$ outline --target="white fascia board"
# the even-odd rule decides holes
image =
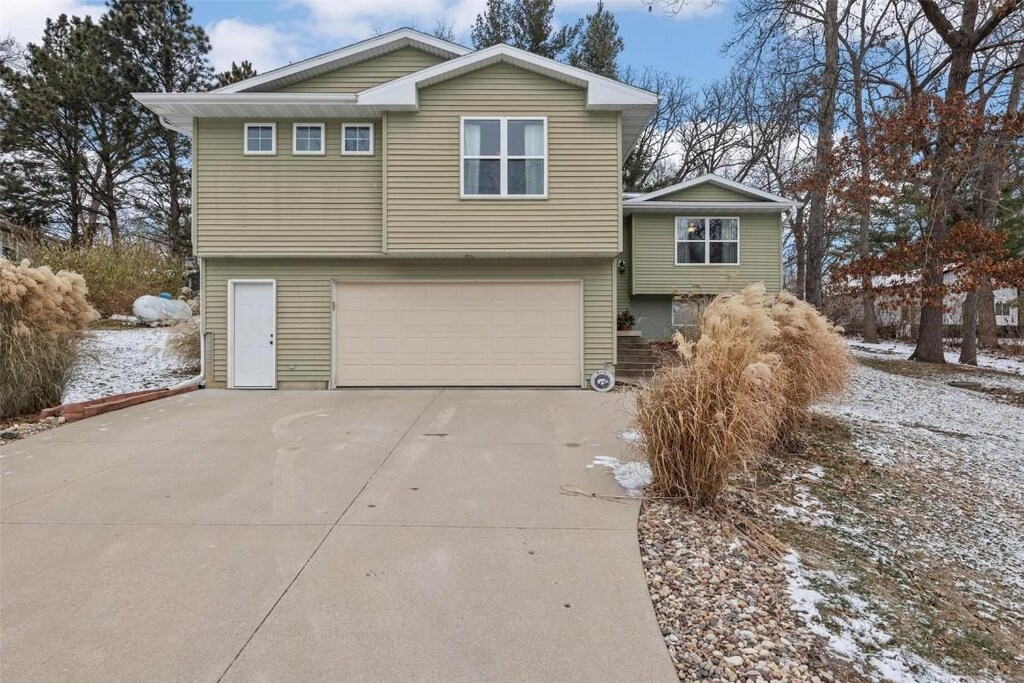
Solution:
[[[626,215],[634,213],[674,213],[700,211],[723,211],[745,213],[769,212],[776,213],[785,212],[801,204],[794,202],[712,202],[678,201],[674,202],[664,201],[646,201],[642,202],[636,199],[621,202],[623,210]]]
[[[794,206],[801,206],[801,203],[793,201],[781,196],[766,192],[712,173],[709,173],[637,197],[635,201],[649,201],[665,195],[706,183],[710,183],[716,185],[758,198]]]
[[[587,89],[587,105],[589,109],[619,110],[634,107],[657,106],[658,95],[543,57],[506,45],[496,45],[448,61],[358,93],[359,103],[383,106],[416,106],[418,89],[497,63],[508,63],[556,79]]]
[[[401,28],[333,51],[312,57],[211,91],[217,93],[232,93],[245,91],[284,79],[294,79],[302,73],[332,66],[337,63],[339,67],[360,61],[363,55],[370,53],[366,58],[371,58],[374,53],[393,45],[395,50],[410,44],[418,44],[429,49],[456,57],[471,53],[470,49],[464,46],[437,38],[409,28]]]

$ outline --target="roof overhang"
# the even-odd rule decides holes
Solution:
[[[623,149],[628,150],[656,109],[659,95],[507,45],[495,45],[382,84],[359,93],[360,104],[377,105],[387,109],[418,110],[418,94],[421,89],[495,64],[506,63],[586,90],[586,109],[597,111],[618,111],[622,113]]]
[[[648,203],[660,197],[703,184],[711,184],[740,193],[758,200],[784,205],[785,208],[802,206],[802,203],[791,200],[712,173],[708,173],[649,193],[637,195],[628,201],[638,203],[642,202]]]
[[[624,215],[630,215],[634,213],[656,213],[706,211],[723,211],[733,213],[752,213],[771,212],[782,213],[798,207],[800,203],[790,202],[758,201],[717,202],[709,201],[647,201],[627,200],[622,203]]]
[[[247,118],[251,119],[284,118],[346,118],[351,117],[374,118],[381,116],[379,108],[359,106],[355,94],[259,93],[230,93],[211,92],[207,93],[133,93],[134,98],[159,116],[166,127],[188,135],[192,134],[192,118]]]
[[[402,29],[361,43],[209,92],[199,93],[134,93],[132,97],[159,115],[167,128],[191,135],[193,118],[310,118],[379,117],[385,111],[415,111],[419,109],[419,91],[423,88],[497,63],[506,63],[585,89],[587,110],[620,112],[624,152],[629,150],[657,107],[659,95],[506,45],[498,45],[474,52],[460,46],[426,36],[410,29]],[[429,45],[447,55],[447,61],[357,93],[333,94],[264,92],[268,88],[278,88],[374,55],[376,51],[390,51],[399,46],[414,43],[418,46]]]
[[[462,56],[471,52],[470,48],[407,28],[402,28],[320,55],[285,66],[214,90],[219,93],[250,92],[262,92],[274,90],[347,66],[381,56],[406,47],[413,47],[445,59]]]

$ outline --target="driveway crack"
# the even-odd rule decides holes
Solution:
[[[410,422],[407,429],[366,480],[361,488],[342,511],[317,544],[311,553],[282,592],[277,598],[236,653],[221,675],[217,679],[218,683],[226,677],[230,670],[282,600],[296,582],[345,515],[377,474],[385,465],[391,457],[408,438],[414,427],[446,390],[440,389],[417,416]]]

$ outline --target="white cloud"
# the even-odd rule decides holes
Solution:
[[[232,63],[249,60],[260,73],[279,67],[304,56],[300,48],[301,40],[298,35],[285,32],[271,25],[253,24],[237,18],[226,18],[206,27],[211,41],[210,61],[216,71],[223,71],[229,69]]]
[[[77,0],[1,0],[0,5],[0,38],[10,34],[21,44],[37,43],[41,41],[47,18],[56,18],[61,14],[84,16],[91,15],[95,20],[107,10],[102,4],[91,4]]]

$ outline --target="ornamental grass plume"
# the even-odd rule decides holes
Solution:
[[[652,493],[679,498],[692,507],[711,506],[734,474],[747,474],[779,442],[805,421],[809,404],[843,388],[852,363],[836,329],[811,306],[786,294],[766,297],[764,285],[756,284],[736,293],[718,295],[700,317],[700,338],[694,343],[677,334],[675,340],[681,363],[664,366],[637,394],[636,424],[652,471]]]
[[[765,444],[772,440],[785,408],[782,359],[766,350],[767,341],[778,336],[778,327],[765,307],[759,304],[764,292],[754,287],[737,294],[718,296],[706,309],[702,317],[700,339],[695,343],[678,338],[682,363],[664,367],[637,395],[636,426],[641,435],[652,472],[652,491],[658,495],[679,497],[692,507],[712,506],[734,471],[746,471],[766,453]]]
[[[76,273],[65,271],[54,273],[48,266],[32,267],[26,259],[17,265],[0,257],[0,417],[11,417],[35,411],[60,403],[65,388],[71,377],[77,358],[79,332],[99,316],[86,299],[88,292],[84,279]]]
[[[787,291],[766,300],[772,318],[778,326],[780,333],[769,342],[768,349],[781,358],[786,374],[786,409],[779,427],[778,441],[789,441],[809,419],[809,407],[814,403],[839,393],[847,385],[854,362],[841,337],[842,329],[833,325],[809,303],[798,299]]]

